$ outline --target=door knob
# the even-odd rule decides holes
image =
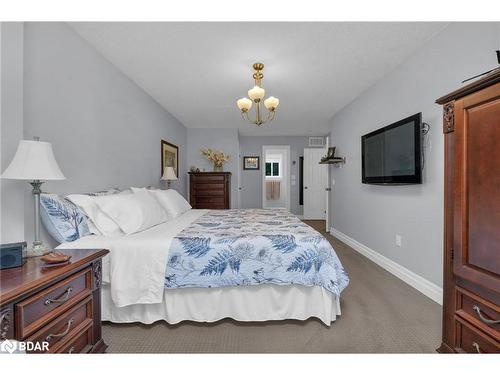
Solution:
[[[307,189],[307,186],[305,186],[304,189]]]

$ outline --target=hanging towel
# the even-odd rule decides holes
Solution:
[[[266,199],[269,200],[279,200],[280,198],[281,182],[279,181],[266,181]]]

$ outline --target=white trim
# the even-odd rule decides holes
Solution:
[[[327,165],[327,182],[326,187],[327,189],[325,194],[326,196],[326,201],[325,199],[326,205],[325,224],[325,228],[328,233],[329,233],[330,229],[330,211],[331,199],[329,198],[333,197],[333,193],[331,187],[331,180],[330,165]],[[330,137],[326,135],[325,141],[326,144],[325,147],[327,151],[330,146]]]
[[[394,275],[403,281],[419,291],[437,303],[442,305],[443,292],[442,288],[401,265],[382,255],[370,248],[332,227],[330,229],[330,233],[337,238],[351,247],[358,252]]]

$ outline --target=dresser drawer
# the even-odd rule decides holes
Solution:
[[[455,350],[460,353],[500,353],[500,342],[496,340],[456,315],[455,318],[456,331],[455,346],[456,346]]]
[[[92,271],[90,267],[67,278],[52,286],[37,293],[31,297],[16,304],[15,306],[17,338],[24,339],[35,332],[43,325],[54,318],[58,316],[83,298],[91,294],[92,290]]]
[[[87,353],[91,350],[92,346],[93,338],[93,323],[84,327],[81,331],[77,333],[57,350],[57,353],[76,354],[83,353]]]
[[[484,299],[462,288],[458,287],[456,289],[456,314],[495,338],[495,339],[500,340],[500,307],[495,304]]]
[[[81,330],[83,326],[85,326],[92,322],[93,301],[91,295],[84,300],[56,319],[51,323],[41,329],[27,339],[27,341],[38,342],[43,342],[45,341],[49,343],[49,352],[55,352],[62,342],[79,330]]]
[[[206,203],[213,204],[224,204],[224,197],[213,197],[201,196],[197,196],[196,199],[196,203],[199,204],[208,204]]]
[[[212,196],[215,195],[220,196],[224,196],[225,194],[224,185],[222,184],[197,184],[194,188],[194,192],[197,196],[204,195]]]
[[[192,175],[191,177],[192,181],[197,183],[198,184],[208,183],[221,182],[223,183],[225,180],[225,176],[223,175],[212,175],[206,174],[208,175]]]

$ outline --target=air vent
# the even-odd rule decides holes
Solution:
[[[325,147],[325,137],[309,137],[309,147]]]

